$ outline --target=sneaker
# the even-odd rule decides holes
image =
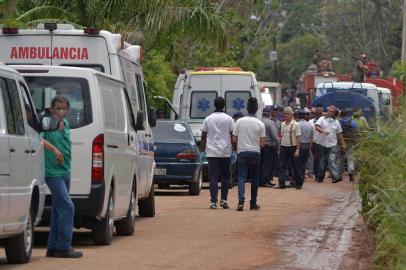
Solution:
[[[295,186],[295,189],[299,190],[302,189],[302,185],[299,185]]]
[[[279,186],[274,187],[274,189],[284,189],[287,187],[283,186],[279,185]]]
[[[214,202],[210,204],[210,209],[217,209],[217,203],[214,203]]]
[[[257,204],[253,205],[250,206],[250,210],[259,210],[260,208],[261,207]]]
[[[235,210],[239,211],[243,211],[244,205],[244,204],[240,202],[238,205],[237,209]]]
[[[79,258],[83,256],[83,253],[79,251],[73,250],[75,249],[71,249],[67,251],[55,251],[54,256],[54,257],[59,258]]]
[[[226,200],[221,200],[220,202],[220,206],[224,209],[228,209],[229,207],[229,206]]]

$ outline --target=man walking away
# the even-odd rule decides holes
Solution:
[[[320,118],[316,123],[316,130],[320,135],[319,139],[320,145],[317,152],[319,164],[318,165],[318,169],[316,177],[318,182],[323,182],[325,176],[326,168],[326,159],[328,162],[328,164],[332,174],[332,182],[336,183],[342,180],[341,178],[337,161],[338,145],[338,140],[340,141],[341,147],[343,152],[345,152],[345,143],[343,138],[342,129],[339,121],[335,119],[337,109],[333,106],[328,107],[328,115]]]
[[[315,111],[315,117],[308,122],[313,126],[314,132],[312,147],[311,152],[312,150],[313,160],[313,173],[316,177],[318,170],[319,164],[319,157],[318,153],[320,152],[319,148],[321,147],[320,142],[320,136],[319,132],[316,132],[316,124],[319,119],[319,118],[323,116],[323,105],[321,104],[317,104]]]
[[[58,131],[43,133],[43,143],[45,150],[45,176],[46,183],[51,192],[52,200],[50,230],[48,240],[46,257],[71,258],[78,258],[83,256],[82,252],[74,250],[71,245],[72,244],[74,213],[74,205],[70,197],[69,190],[70,186],[71,164],[71,147],[69,123],[65,118],[69,109],[69,102],[65,97],[59,96],[55,96],[51,102],[50,112],[60,121],[60,127]]]
[[[257,197],[259,181],[260,159],[260,150],[265,144],[265,138],[266,136],[264,123],[254,116],[258,109],[258,102],[256,98],[252,97],[248,99],[247,106],[248,116],[242,118],[237,121],[236,126],[233,132],[233,142],[237,144],[238,158],[237,162],[238,168],[238,191],[239,203],[236,211],[243,211],[245,199],[245,184],[249,170],[251,181],[251,193],[250,210],[259,210],[259,206],[257,203]]]
[[[224,112],[225,105],[225,101],[223,97],[217,97],[214,102],[215,112],[210,115],[204,120],[202,129],[201,146],[200,144],[201,151],[206,152],[208,163],[209,185],[211,200],[210,209],[217,209],[218,193],[218,179],[221,178],[221,197],[220,206],[225,209],[229,208],[227,201],[228,191],[231,174],[230,167],[230,158],[232,153],[231,134],[235,127],[234,120]]]
[[[276,129],[274,122],[270,118],[271,108],[270,106],[266,106],[263,111],[262,119],[261,120],[265,126],[265,131],[266,135],[265,140],[265,146],[261,150],[261,159],[260,182],[260,186],[265,187],[271,187],[275,185],[270,182],[272,182],[274,165],[275,161],[274,160],[275,156],[277,156],[278,134],[277,127]]]
[[[300,128],[301,137],[300,142],[300,152],[298,160],[299,168],[298,182],[296,188],[300,189],[303,185],[310,151],[314,135],[314,130],[312,125],[304,119],[311,113],[301,110],[298,115],[299,119],[298,123]]]
[[[347,168],[349,176],[349,181],[353,182],[354,180],[355,164],[354,160],[353,151],[359,137],[358,132],[359,129],[355,121],[351,117],[351,113],[345,110],[341,112],[341,116],[340,123],[343,131],[343,135],[344,139],[347,149],[341,162],[342,165],[346,159],[347,163]]]
[[[285,120],[282,124],[281,129],[281,134],[282,138],[281,143],[279,157],[280,166],[279,175],[279,187],[276,189],[284,189],[286,188],[285,184],[288,177],[289,171],[289,166],[292,166],[293,172],[293,177],[295,181],[294,186],[298,188],[300,181],[298,180],[299,170],[297,159],[300,153],[300,139],[301,135],[300,128],[298,124],[293,118],[293,110],[289,107],[284,108]]]

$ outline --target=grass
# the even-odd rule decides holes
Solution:
[[[359,189],[362,201],[362,212],[364,217],[372,231],[375,244],[374,265],[376,269],[406,269],[406,114],[406,109],[401,109],[398,115],[392,122],[380,126],[379,131],[367,132],[362,136],[363,140],[357,147],[356,153],[360,175],[360,182]]]

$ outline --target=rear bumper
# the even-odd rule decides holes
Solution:
[[[199,173],[200,169],[200,163],[172,163],[156,162],[156,168],[162,169],[166,169],[166,175],[154,175],[154,184],[186,184],[195,182],[198,178],[197,177]]]

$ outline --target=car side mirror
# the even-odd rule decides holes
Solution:
[[[152,107],[150,107],[148,113],[148,120],[151,127],[155,127],[156,126],[157,116],[157,112],[156,108]]]
[[[52,115],[43,115],[40,119],[40,131],[43,132],[50,132],[58,130],[59,128],[60,121],[55,117]]]
[[[140,111],[138,111],[136,116],[136,120],[135,129],[136,131],[141,130],[145,130],[144,123],[144,113]]]

